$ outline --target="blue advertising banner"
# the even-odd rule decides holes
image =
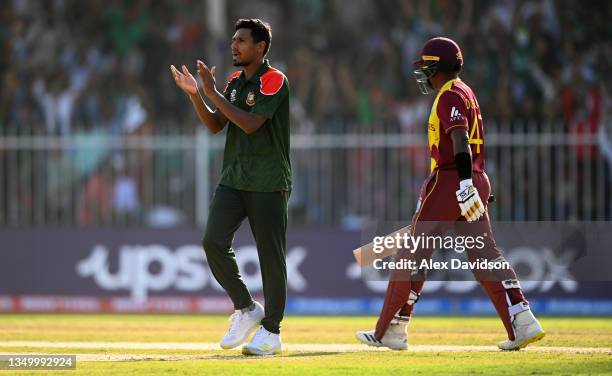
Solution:
[[[182,312],[227,312],[232,306],[211,274],[200,244],[201,231],[194,229],[137,229],[133,230],[5,229],[0,231],[2,259],[0,266],[0,311],[159,311]],[[287,263],[288,271],[288,313],[311,314],[377,314],[381,306],[387,283],[384,279],[365,278],[361,267],[356,263],[351,251],[364,243],[361,232],[329,229],[292,229],[288,235]],[[541,314],[612,315],[612,282],[605,280],[576,281],[565,273],[558,280],[549,274],[546,279],[523,281],[523,288],[534,310]],[[420,314],[494,314],[494,310],[475,280],[430,280],[425,285],[422,298],[415,309]],[[234,246],[242,276],[253,295],[262,297],[262,286],[256,247],[249,231],[243,227],[236,235]],[[525,260],[541,263],[541,252],[519,243]]]

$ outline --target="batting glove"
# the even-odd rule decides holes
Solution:
[[[467,179],[460,182],[460,187],[456,194],[461,211],[461,215],[465,217],[468,222],[475,222],[484,214],[485,208],[476,188],[473,184],[472,179]]]

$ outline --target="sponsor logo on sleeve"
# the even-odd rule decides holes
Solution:
[[[451,122],[462,119],[463,117],[463,115],[453,106],[451,110],[450,119]]]

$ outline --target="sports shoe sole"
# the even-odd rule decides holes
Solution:
[[[517,351],[526,347],[527,346],[544,338],[546,334],[546,332],[542,330],[533,336],[527,339],[521,343],[515,348],[511,349],[500,349],[503,351]]]
[[[276,349],[271,353],[259,353],[252,350],[246,346],[245,345],[242,349],[242,354],[248,356],[268,356],[277,355],[281,354],[282,350],[283,349]]]
[[[538,341],[544,338],[546,334],[545,331],[541,331],[534,336],[528,339],[519,345],[519,349],[525,348],[526,346],[530,344]]]

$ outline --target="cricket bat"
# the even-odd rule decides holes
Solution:
[[[389,248],[385,247],[381,253],[377,253],[373,251],[373,243],[370,243],[353,250],[353,254],[358,264],[362,267],[372,264],[374,260],[378,259],[382,259],[395,254],[398,248]],[[412,235],[413,231],[413,226],[411,224],[390,234],[386,237],[395,237],[398,233],[402,238],[405,233]],[[491,194],[488,198],[487,203],[491,203],[495,202],[495,196]]]
[[[391,248],[384,247],[383,251],[380,253],[375,253],[373,249],[374,247],[372,242],[362,246],[354,250],[353,249],[353,254],[358,264],[362,267],[372,264],[374,260],[379,259],[385,258],[395,254],[397,250],[395,247]],[[398,233],[402,238],[405,233],[412,234],[413,229],[411,224],[392,233],[386,236],[389,237],[395,237]]]

